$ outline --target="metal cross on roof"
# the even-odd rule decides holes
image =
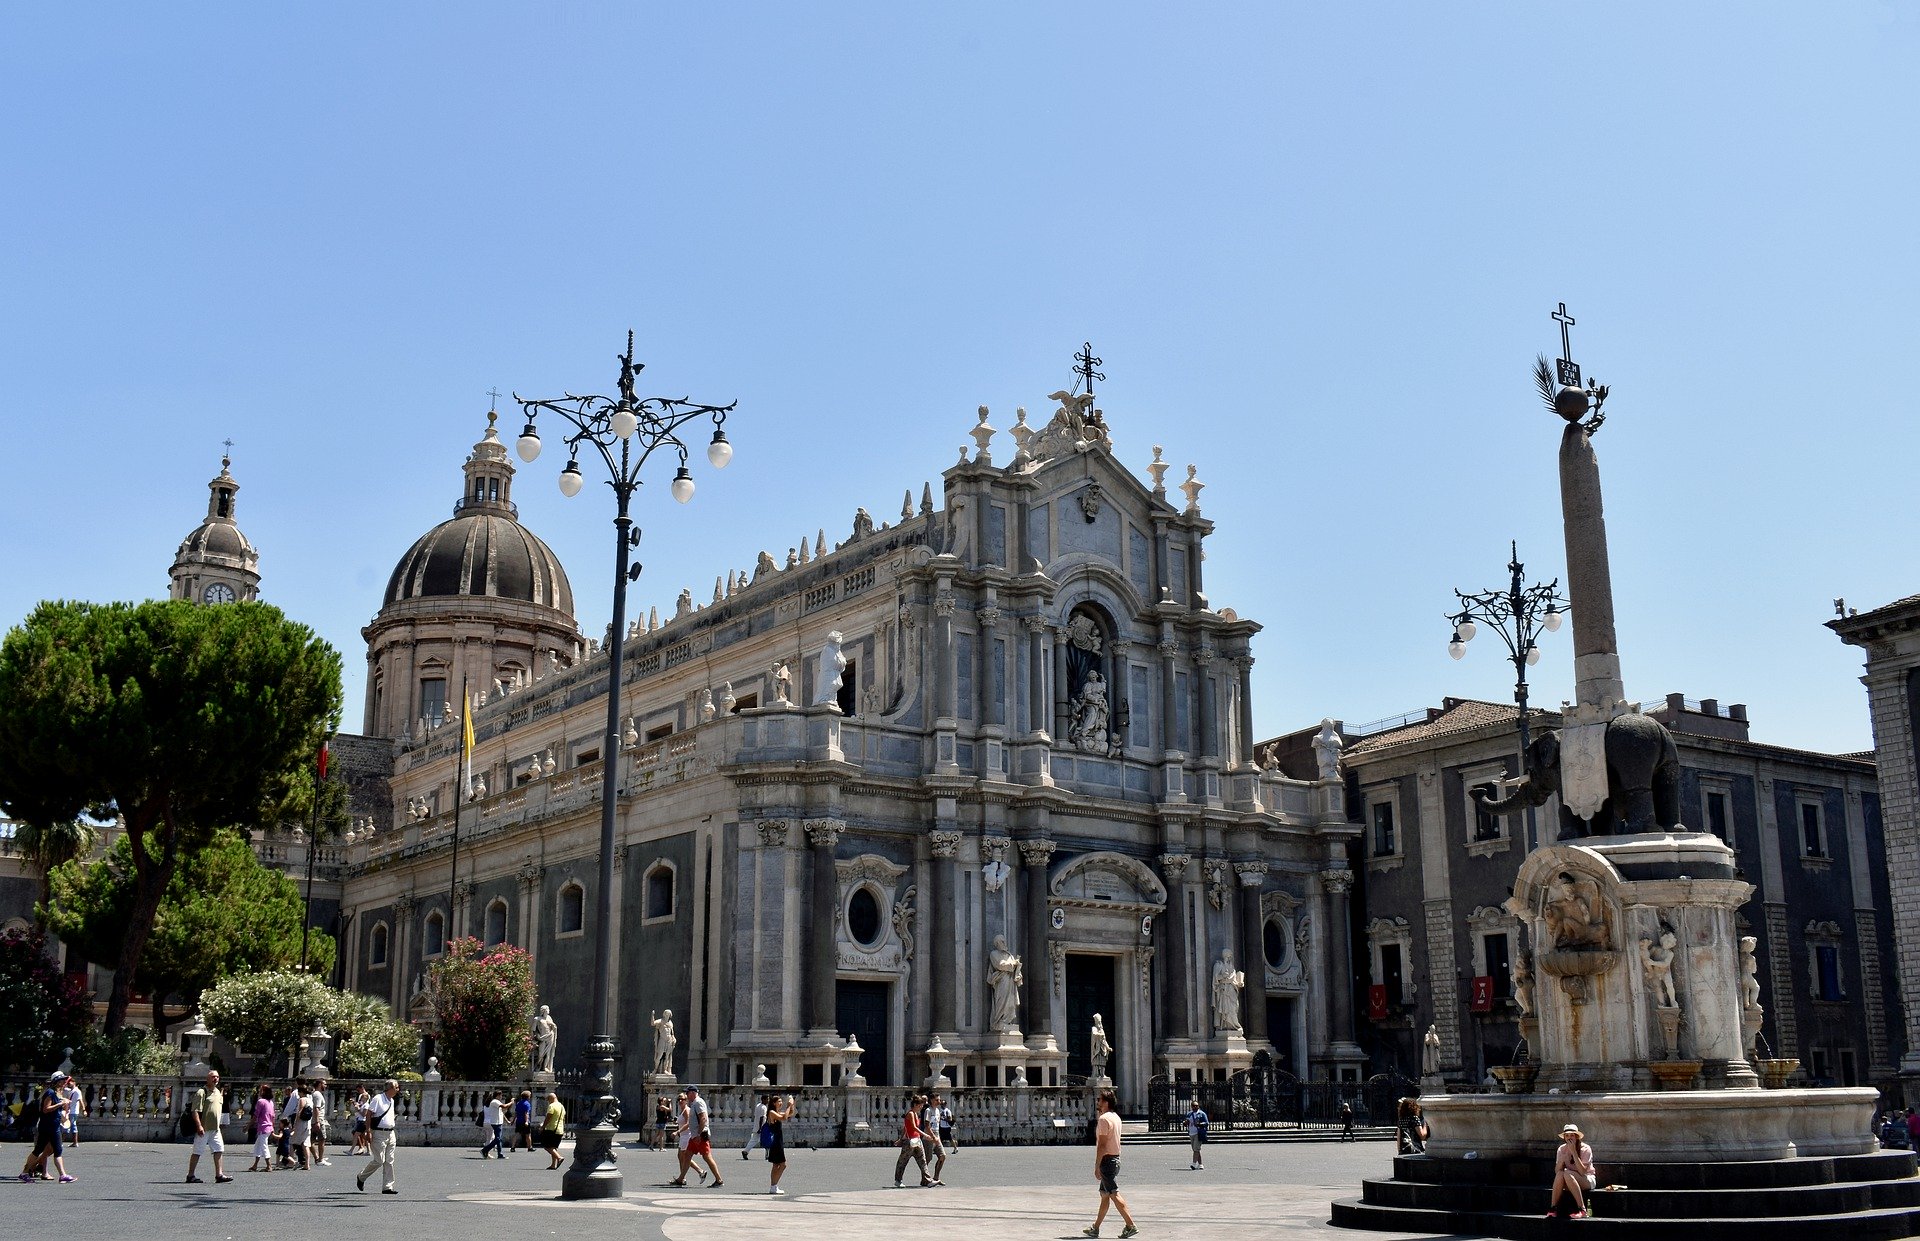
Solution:
[[[1088,395],[1092,395],[1094,380],[1104,381],[1106,376],[1095,368],[1104,364],[1102,359],[1092,355],[1090,342],[1085,342],[1081,352],[1075,354],[1076,390],[1083,382]]]
[[[1562,340],[1562,355],[1558,362],[1558,381],[1564,387],[1578,387],[1581,383],[1580,369],[1571,357],[1569,328],[1575,324],[1576,320],[1568,314],[1565,302],[1560,302],[1556,311],[1550,317],[1560,324]]]
[[[500,394],[496,386],[488,390],[487,394],[490,398],[490,412],[495,412],[497,408],[497,399]]]

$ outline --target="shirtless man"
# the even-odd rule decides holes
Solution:
[[[1110,1205],[1118,1211],[1124,1223],[1120,1238],[1124,1239],[1134,1237],[1138,1231],[1118,1187],[1117,1178],[1120,1163],[1121,1121],[1117,1111],[1117,1097],[1113,1089],[1102,1089],[1097,1096],[1095,1176],[1099,1189],[1099,1205],[1095,1223],[1082,1231],[1086,1237],[1098,1237]]]

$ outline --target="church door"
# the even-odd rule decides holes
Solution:
[[[1269,996],[1266,1001],[1268,1036],[1274,1047],[1274,1066],[1296,1076],[1306,1076],[1294,1062],[1294,1025],[1296,1000],[1292,997]]]
[[[859,1071],[871,1086],[888,1086],[893,1084],[889,1073],[891,1043],[889,1030],[890,984],[878,981],[840,980],[837,984],[837,1026],[840,1034],[856,1036],[863,1050]]]
[[[1091,1077],[1091,1027],[1094,1014],[1101,1014],[1109,1043],[1117,1048],[1123,1043],[1117,1027],[1116,957],[1097,955],[1068,954],[1065,963],[1065,988],[1068,1052],[1067,1073],[1084,1077]],[[1110,1058],[1107,1073],[1117,1079],[1117,1065]]]

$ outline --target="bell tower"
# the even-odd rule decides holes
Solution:
[[[209,482],[210,495],[206,517],[180,544],[170,572],[169,598],[208,603],[251,601],[258,599],[258,552],[236,525],[235,512],[238,484],[230,472],[230,457],[223,454],[220,473]]]

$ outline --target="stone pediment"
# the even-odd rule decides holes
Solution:
[[[1144,912],[1158,912],[1166,907],[1167,893],[1161,881],[1145,863],[1118,853],[1100,852],[1075,856],[1057,867],[1050,884],[1051,895],[1061,903]]]

